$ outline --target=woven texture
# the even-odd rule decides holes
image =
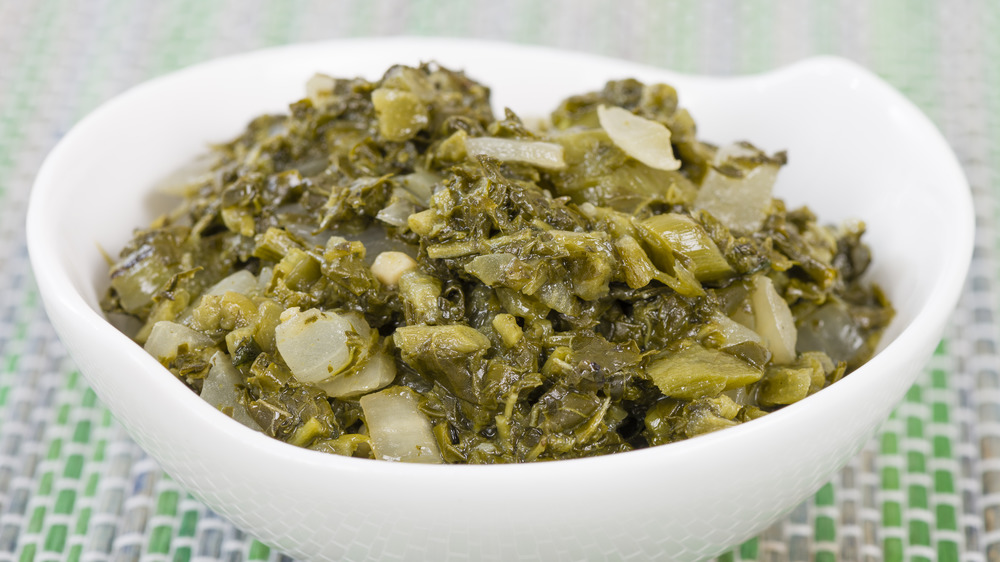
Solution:
[[[608,55],[694,73],[733,74],[762,71],[818,54],[843,55],[871,69],[903,92],[933,119],[956,151],[972,185],[977,209],[977,242],[971,274],[946,336],[918,381],[876,438],[818,493],[764,533],[721,557],[725,560],[1000,560],[1000,363],[997,356],[998,275],[995,191],[1000,185],[1000,4],[989,0],[938,2],[797,2],[725,1],[687,2],[566,0],[340,1],[161,0],[155,1],[0,0],[0,560],[277,560],[286,558],[240,531],[190,497],[127,437],[76,371],[43,314],[28,262],[23,224],[30,185],[46,153],[75,122],[101,102],[145,79],[213,57],[284,43],[348,37],[406,34],[474,37],[553,46]]]

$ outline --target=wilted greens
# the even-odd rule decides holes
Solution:
[[[818,392],[868,360],[893,311],[879,289],[861,280],[870,260],[860,221],[823,227],[808,209],[787,209],[771,190],[786,154],[766,154],[747,142],[718,147],[697,140],[694,122],[670,86],[623,80],[561,102],[547,122],[531,128],[509,109],[498,120],[489,105],[489,89],[460,74],[429,63],[418,68],[394,66],[377,82],[316,75],[286,114],[259,116],[233,141],[217,146],[176,190],[184,197],[181,206],[135,234],[111,268],[105,311],[138,319],[134,338],[193,391],[241,423],[294,445],[337,454],[417,462],[474,463],[522,462],[598,455],[664,444],[746,422]]]

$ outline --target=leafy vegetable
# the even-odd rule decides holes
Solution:
[[[870,358],[893,310],[879,289],[862,281],[872,256],[862,242],[863,223],[824,227],[808,209],[788,209],[771,192],[785,154],[768,155],[745,142],[718,148],[697,139],[694,122],[669,85],[622,80],[563,101],[540,130],[530,129],[512,110],[495,119],[489,104],[489,89],[458,73],[428,63],[416,68],[395,65],[378,82],[316,75],[286,114],[259,116],[236,139],[214,148],[207,169],[202,158],[191,180],[168,188],[184,197],[180,207],[134,235],[112,266],[105,310],[138,318],[137,341],[190,388],[228,416],[276,439],[327,453],[412,462],[489,463],[561,459],[612,453],[681,440],[743,423],[803,399],[835,382]]]

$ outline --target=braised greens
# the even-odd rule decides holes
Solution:
[[[207,166],[180,187],[185,199],[180,207],[136,233],[111,269],[105,310],[140,320],[135,339],[201,397],[245,425],[292,444],[330,453],[416,462],[477,463],[518,462],[597,455],[668,443],[745,422],[818,392],[867,360],[893,311],[879,290],[861,280],[870,258],[859,221],[827,228],[808,209],[788,209],[770,193],[785,154],[767,155],[748,143],[717,147],[697,140],[694,123],[670,86],[623,80],[561,102],[544,125],[530,129],[512,110],[494,119],[487,88],[458,73],[430,64],[416,68],[393,66],[378,82],[315,76],[287,114],[258,116],[237,139],[214,148]]]

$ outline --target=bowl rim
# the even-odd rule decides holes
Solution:
[[[296,51],[336,46],[362,48],[375,43],[417,44],[426,49],[464,48],[516,50],[525,53],[544,53],[618,63],[626,74],[638,70],[671,75],[689,81],[718,84],[764,82],[819,74],[861,82],[896,107],[923,133],[926,141],[940,147],[941,164],[956,179],[955,196],[959,198],[960,226],[956,228],[957,250],[945,256],[932,292],[936,297],[925,302],[908,326],[862,367],[822,393],[848,392],[871,371],[883,371],[904,359],[903,355],[920,343],[941,336],[940,329],[957,304],[972,258],[975,224],[971,193],[959,162],[934,124],[910,101],[870,71],[846,59],[830,56],[813,57],[761,73],[736,76],[711,76],[688,74],[598,55],[546,47],[519,45],[492,41],[414,37],[390,37],[333,40],[280,46],[209,60],[142,82],[107,100],[72,127],[50,152],[37,174],[30,196],[26,223],[29,258],[47,311],[58,309],[73,317],[76,322],[107,337],[142,365],[164,375],[156,384],[165,389],[175,386],[188,392],[186,387],[143,350],[87,304],[59,259],[46,204],[58,187],[53,180],[68,152],[118,103],[145,95],[169,82],[185,79],[193,74],[252,58],[292,56]],[[602,456],[537,463],[490,465],[422,465],[382,462],[331,455],[289,445],[242,426],[192,393],[180,403],[191,408],[187,413],[206,423],[219,424],[227,437],[241,441],[267,456],[282,456],[290,463],[335,467],[339,470],[373,472],[389,477],[413,471],[447,472],[453,478],[479,478],[479,474],[543,477],[578,468],[606,470],[624,469],[636,462],[657,463],[755,433],[766,432],[771,425],[784,424],[812,404],[812,396],[747,424],[667,445]]]

